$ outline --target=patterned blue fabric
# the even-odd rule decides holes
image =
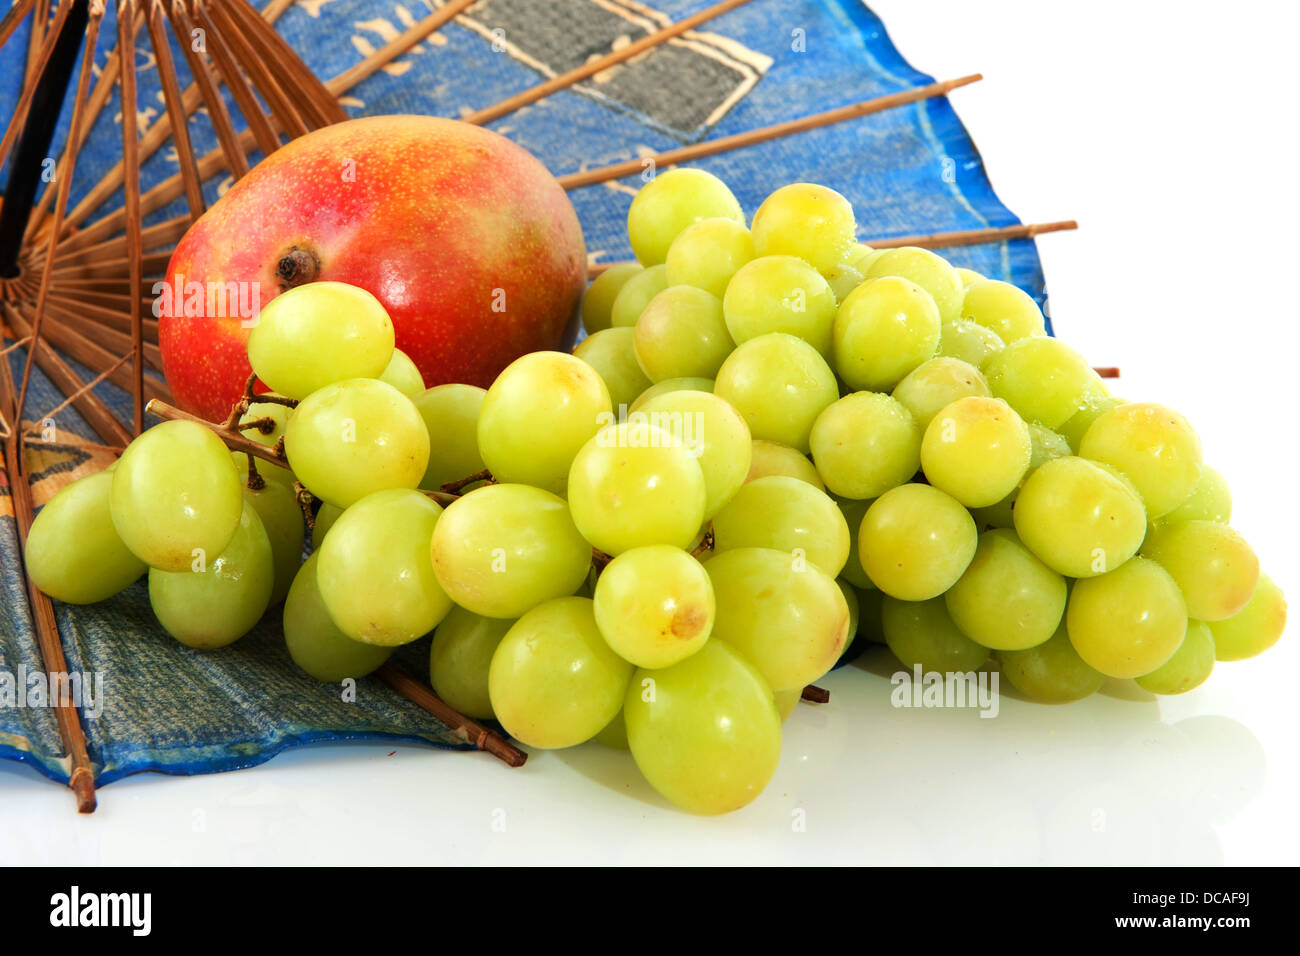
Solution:
[[[902,59],[877,16],[857,0],[754,0],[682,39],[569,91],[561,92],[492,123],[490,127],[533,151],[558,175],[714,138],[933,82]],[[443,747],[464,746],[429,717],[373,680],[360,681],[356,704],[340,702],[338,687],[316,685],[294,668],[283,648],[275,609],[252,635],[225,650],[205,655],[187,651],[166,636],[152,619],[143,582],[113,600],[92,608],[57,607],[69,668],[104,673],[106,705],[99,719],[84,721],[100,783],[145,769],[176,773],[212,772],[255,764],[294,744],[349,738],[417,740]],[[726,179],[750,215],[769,191],[792,180],[814,180],[841,190],[855,205],[862,239],[1008,225],[1019,221],[993,192],[975,147],[947,99],[932,99],[865,118],[701,160],[697,165]],[[606,0],[482,0],[467,14],[345,95],[351,115],[409,112],[453,116],[486,106],[627,41],[707,7],[712,0]],[[335,77],[437,4],[367,0],[301,0],[282,15],[276,27],[322,78]],[[0,517],[0,673],[36,660],[31,623],[20,574],[14,521]],[[638,180],[634,177],[571,192],[591,252],[604,262],[631,258],[624,219]],[[67,780],[68,768],[51,710],[0,708],[0,756],[24,760],[54,780]],[[1043,302],[1043,275],[1032,239],[950,249],[951,261],[1015,283]],[[73,205],[120,157],[119,105],[114,92],[79,160],[71,194]],[[13,114],[29,32],[25,24],[0,54],[0,117]],[[149,123],[164,110],[151,55],[143,36],[136,50],[142,123]],[[62,401],[48,381],[37,375],[26,412],[30,420]],[[144,165],[144,189],[176,173],[175,155],[166,147]],[[204,153],[218,144],[202,111],[188,124],[196,149]],[[427,638],[399,655],[412,674],[427,667]],[[116,39],[110,3],[96,62],[101,68]],[[109,384],[96,391],[127,420],[128,397]],[[59,428],[94,437],[71,408],[56,416]],[[208,202],[214,201],[231,181],[222,175],[205,184]],[[179,200],[148,217],[149,224],[182,214]],[[71,453],[45,468],[74,468],[78,457]],[[63,143],[71,112],[70,97],[55,144]],[[178,49],[173,53],[183,86],[190,80]],[[21,374],[21,352],[9,355],[15,374]],[[120,192],[92,220],[121,204]]]

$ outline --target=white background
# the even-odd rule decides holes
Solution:
[[[7,762],[0,764],[0,862],[125,863],[897,862],[902,863],[1294,863],[1299,847],[1294,632],[1261,659],[1221,666],[1203,689],[1161,701],[1119,685],[1083,703],[1051,708],[1004,697],[999,717],[982,721],[972,712],[903,710],[889,707],[888,658],[877,655],[825,678],[830,706],[801,705],[788,724],[778,775],[756,804],[722,819],[695,818],[672,810],[642,782],[627,757],[592,744],[566,752],[533,754],[521,770],[509,770],[489,757],[374,745],[336,745],[286,754],[257,769],[194,779],[139,775],[103,789],[97,814],[78,818],[69,793]],[[1294,43],[1300,21],[1296,5],[1283,3],[1047,2],[1040,0],[874,0],[897,45],[913,64],[941,79],[981,70],[988,79],[953,95],[1003,199],[1026,221],[1077,217],[1082,230],[1039,239],[1057,331],[1095,362],[1124,368],[1118,395],[1164,401],[1183,411],[1201,430],[1208,460],[1227,475],[1235,492],[1234,524],[1250,538],[1269,572],[1293,595],[1297,593],[1297,323],[1300,317]]]

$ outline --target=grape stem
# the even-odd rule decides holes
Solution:
[[[236,429],[240,413],[234,410],[225,423],[215,423],[182,410],[159,399],[151,399],[144,410],[156,417],[167,420],[187,421],[204,426],[214,432],[231,450],[242,452],[251,459],[258,458],[288,469],[288,460],[279,441],[274,447],[265,445],[248,438]],[[235,409],[240,408],[237,402]]]
[[[293,486],[296,500],[302,512],[308,533],[313,531],[315,524],[315,512],[312,506],[315,498],[309,490],[299,481],[294,481]]]
[[[489,483],[497,483],[490,470],[486,468],[480,471],[457,480],[446,482],[439,487],[441,491],[449,494],[458,495],[468,485],[480,481],[485,481]]]
[[[690,552],[692,556],[699,558],[700,556],[713,550],[715,545],[714,531],[710,522],[698,545]]]
[[[810,684],[803,688],[801,695],[801,699],[810,703],[823,704],[828,703],[830,699],[830,691]]]
[[[463,740],[479,749],[496,757],[511,767],[523,766],[527,758],[527,754],[515,747],[499,734],[454,710],[422,683],[403,672],[390,662],[383,665],[375,672],[376,676],[395,691],[430,713]]]

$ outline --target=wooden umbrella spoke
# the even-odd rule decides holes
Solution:
[[[35,0],[17,0],[0,20],[0,46],[4,46],[25,17],[31,12]]]
[[[248,36],[242,32],[238,23],[232,19],[230,6],[223,4],[213,4],[209,8],[215,23],[250,78],[252,84],[267,104],[273,117],[277,119],[292,139],[306,134],[311,127],[300,103],[296,103],[285,90],[282,81],[268,65],[266,60]]]
[[[125,330],[116,329],[87,317],[75,304],[71,309],[50,299],[47,303],[47,314],[63,328],[114,352],[133,350],[133,337],[129,328]],[[142,354],[146,364],[158,371],[162,370],[161,354],[157,344],[142,342]]]
[[[886,249],[913,246],[925,248],[939,248],[963,246],[1017,239],[1030,238],[1041,234],[1079,229],[1077,221],[1067,220],[1033,224],[1025,224],[922,235],[866,240],[866,244],[875,249]]]
[[[197,219],[206,209],[202,191],[202,179],[197,170],[188,128],[188,118],[182,102],[182,96],[164,22],[163,0],[149,0],[150,8],[146,17],[146,23],[153,47],[166,110],[170,118],[171,130],[184,187],[184,192],[192,219]]]
[[[449,0],[427,17],[413,25],[389,42],[356,64],[325,83],[325,87],[335,98],[342,95],[426,39],[448,22],[474,4],[478,0]]]
[[[29,58],[29,78],[44,71],[52,57],[64,24],[73,6],[73,0],[61,0],[55,14],[55,19],[48,32],[41,38],[38,56]],[[8,126],[0,142],[0,167],[3,167],[18,136],[19,131],[25,127],[37,84],[29,81],[25,83]],[[33,18],[31,38],[34,44],[44,28],[44,19],[39,8]]]
[[[240,109],[258,148],[266,156],[277,150],[281,144],[279,136],[271,124],[248,80],[235,59],[220,31],[213,22],[205,5],[200,5],[195,12],[207,34],[209,51],[217,68]],[[240,140],[241,149],[244,143]]]
[[[31,341],[30,336],[19,338],[8,346],[0,350],[0,357],[3,357],[19,348],[24,346]]]
[[[78,263],[120,262],[127,249],[128,238],[124,233],[94,245],[82,245],[76,248],[65,248],[70,243],[63,241],[56,256],[60,266]],[[189,228],[191,221],[188,215],[183,215],[141,229],[142,249],[155,249],[165,246],[174,246]]]
[[[55,416],[73,404],[81,397],[106,380],[109,376],[134,358],[133,352],[128,352],[97,376],[79,387],[66,397],[64,401],[49,411],[37,417],[36,421],[53,420]]]

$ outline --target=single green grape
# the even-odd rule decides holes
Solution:
[[[978,324],[994,332],[1007,344],[1032,336],[1044,336],[1046,332],[1043,314],[1033,298],[1013,284],[996,280],[980,279],[965,287],[961,310],[961,318]]]
[[[1064,578],[1049,568],[1028,550],[1010,529],[994,529],[980,535],[975,555],[964,574],[945,596],[946,605],[955,624],[971,639],[994,650],[1023,650],[1049,640],[1059,625],[1066,608],[1068,588]]]
[[[1186,635],[1178,649],[1168,661],[1150,673],[1136,678],[1136,683],[1149,692],[1164,695],[1174,695],[1187,692],[1204,683],[1212,673],[1216,660],[1216,649],[1212,631],[1208,623],[1191,618],[1188,622]]]
[[[650,401],[661,395],[677,391],[690,390],[712,393],[714,388],[714,380],[707,378],[700,378],[691,377],[670,379],[657,383],[644,390],[631,405],[628,410],[629,414],[640,410]]]
[[[640,271],[626,280],[613,300],[610,312],[610,327],[633,327],[646,307],[653,298],[668,287],[666,266],[658,265]]]
[[[305,523],[300,505],[293,489],[275,481],[266,481],[262,488],[254,490],[245,486],[243,492],[246,503],[252,505],[261,520],[272,550],[274,570],[274,583],[269,605],[276,605],[285,599],[301,564],[305,530]]]
[[[1189,520],[1162,524],[1153,530],[1141,546],[1143,555],[1157,562],[1168,571],[1184,594],[1190,617],[1209,622],[1222,621],[1240,612],[1250,601],[1256,590],[1259,578],[1259,562],[1255,553],[1243,536],[1227,525],[1205,520]]]
[[[862,500],[835,498],[835,502],[845,519],[850,533],[850,542],[848,558],[839,576],[855,588],[865,590],[874,590],[876,586],[871,580],[863,566],[860,554],[860,531],[865,514],[875,499]]]
[[[210,429],[189,421],[166,421],[145,431],[127,446],[113,472],[109,500],[112,523],[121,540],[137,558],[154,568],[171,572],[187,571],[197,558],[207,562],[223,552],[240,528],[243,499],[239,474],[225,445]]]
[[[1060,426],[1059,433],[1066,439],[1074,453],[1078,454],[1082,438],[1093,422],[1105,412],[1125,402],[1107,395],[1090,395],[1083,406]]]
[[[802,688],[772,692],[780,721],[784,723],[793,713],[802,697]]]
[[[300,400],[330,384],[351,379],[379,377],[392,359],[395,340],[394,328],[389,315],[377,298],[366,290],[342,282],[316,281],[284,291],[262,308],[248,339],[248,359],[257,377],[275,392]]]
[[[292,582],[283,610],[283,628],[287,649],[295,664],[318,681],[332,683],[363,677],[382,666],[392,654],[392,648],[362,643],[351,639],[335,625],[324,603],[317,580],[317,554],[312,554],[299,569]]]
[[[1018,691],[1035,701],[1047,703],[1066,703],[1086,698],[1099,691],[1105,680],[1105,676],[1085,662],[1071,644],[1066,625],[1064,620],[1049,640],[1030,648],[1019,650],[1006,650],[998,652],[1002,673]]]
[[[865,276],[854,266],[843,262],[824,272],[823,276],[830,286],[837,303],[841,303],[850,293],[865,281]]]
[[[723,218],[744,224],[744,215],[738,201],[722,180],[701,169],[680,167],[659,173],[638,191],[629,208],[627,226],[629,239],[635,256],[643,265],[652,266],[663,263],[673,242],[681,232],[692,224],[705,219]]]
[[[275,402],[263,401],[259,402],[255,401],[250,404],[248,410],[242,414],[239,420],[240,432],[243,436],[268,447],[274,447],[282,436],[292,410],[289,406]],[[264,419],[271,420],[252,427],[245,427],[250,422],[258,421]],[[279,470],[287,473],[286,469]]]
[[[412,401],[392,386],[374,379],[353,379],[333,383],[311,394],[298,405],[287,424],[284,447],[291,466],[303,485],[317,497],[345,508],[359,499],[380,490],[417,487],[426,471],[431,442],[422,418]]]
[[[740,413],[728,403],[709,392],[690,390],[677,390],[652,398],[632,415],[647,415],[650,425],[685,437],[688,450],[694,454],[704,477],[706,489],[705,519],[714,516],[737,492],[745,482],[750,467],[753,444],[748,427]]]
[[[836,314],[836,298],[825,278],[804,260],[790,255],[765,255],[749,262],[739,269],[728,284],[722,301],[726,326],[734,342],[739,344],[765,334],[779,332],[793,335],[807,342],[825,358],[831,358],[832,328]]]
[[[489,690],[489,673],[492,659],[504,636],[515,623],[515,619],[488,618],[457,606],[452,609],[435,630],[430,652],[430,684],[440,698],[461,714],[477,719],[494,719]]]
[[[430,554],[430,542],[444,509],[416,490],[390,489],[373,493],[347,508],[321,542],[317,572],[319,589],[332,619],[343,633],[354,640],[385,647],[406,644],[430,632],[448,613],[452,602],[439,583]]]
[[[763,201],[753,218],[752,231],[756,250],[760,256],[797,256],[818,270],[829,270],[844,260],[856,245],[854,212],[850,202],[842,195],[829,187],[808,183],[793,183],[777,189]]]
[[[924,430],[938,413],[958,399],[973,396],[987,397],[991,395],[986,381],[977,368],[962,360],[949,357],[936,357],[924,362],[903,378],[893,390],[892,395],[910,411],[920,427]]]
[[[1083,457],[1113,466],[1133,481],[1142,497],[1150,520],[1160,518],[1184,503],[1194,491],[1202,470],[1202,451],[1199,436],[1183,416],[1169,408],[1153,403],[1127,403],[1106,411],[1093,422],[1080,443],[1079,454]]]
[[[291,470],[270,462],[258,456],[252,456],[257,458],[255,465],[258,475],[265,480],[279,483],[291,488],[297,480]],[[248,473],[248,462],[249,456],[243,452],[232,452],[231,457],[240,476],[241,482],[246,481]]]
[[[702,289],[721,300],[731,279],[740,268],[756,256],[753,238],[742,222],[728,218],[712,218],[698,221],[685,228],[674,240],[668,251],[665,264],[667,268],[666,278],[669,286],[686,285]]]
[[[1102,467],[1079,457],[1065,456],[1045,462],[1028,476],[1015,501],[1013,523],[1022,542],[1050,568],[1068,577],[1087,578],[1118,568],[1136,554],[1148,530],[1143,502],[1131,486]]]
[[[588,543],[613,556],[632,548],[657,544],[689,548],[705,519],[707,488],[700,463],[682,437],[642,423],[622,423],[599,430],[576,455],[569,476],[569,507],[575,524]]]
[[[498,482],[531,484],[562,496],[568,472],[575,455],[602,425],[614,421],[610,394],[597,371],[577,357],[557,352],[529,352],[506,367],[488,389],[479,416],[477,431],[478,448],[484,462]]]
[[[1066,617],[1071,643],[1085,662],[1105,675],[1119,679],[1135,678],[1154,671],[1171,658],[1182,642],[1188,627],[1187,608],[1182,594],[1173,578],[1158,563],[1142,557],[1136,557],[1115,570],[1099,576],[1076,581],[1071,593]]]
[[[216,557],[195,557],[193,565],[182,571],[165,571],[153,566],[149,572],[149,597],[154,614],[165,630],[184,645],[199,650],[211,650],[229,645],[251,630],[269,606],[274,580],[274,566],[270,542],[255,509],[247,503],[242,509],[239,525],[230,542]]]
[[[574,349],[574,355],[589,365],[599,374],[609,393],[613,409],[630,406],[652,383],[639,364],[635,347],[635,332],[631,327],[605,328],[588,336]]]
[[[1261,573],[1255,592],[1247,606],[1231,618],[1209,624],[1216,647],[1216,658],[1220,661],[1236,661],[1256,656],[1271,647],[1280,639],[1286,624],[1287,606],[1284,594],[1268,575]]]
[[[600,574],[594,590],[594,616],[601,635],[617,655],[640,668],[666,668],[696,653],[710,639],[716,612],[714,593],[708,573],[697,559],[681,549],[661,545],[630,549],[614,558]]]
[[[59,490],[36,515],[27,537],[24,557],[26,570],[32,582],[40,591],[57,600],[72,604],[89,604],[104,600],[123,590],[143,575],[148,568],[125,544],[115,528],[110,513],[110,497],[114,479],[111,472],[102,471],[77,480]]]
[[[391,385],[408,397],[414,400],[424,393],[426,389],[420,370],[409,356],[400,349],[394,349],[390,361],[382,373],[378,376],[379,380]]]
[[[624,712],[621,708],[618,713],[600,732],[596,734],[593,740],[602,745],[614,749],[628,751],[629,747],[624,716]]]
[[[610,266],[598,275],[587,288],[583,296],[581,306],[581,317],[583,325],[588,335],[593,335],[600,331],[611,327],[613,304],[618,294],[629,279],[643,271],[643,267],[638,263],[617,263]]]
[[[843,381],[854,390],[889,391],[920,365],[935,356],[941,339],[940,312],[930,294],[916,283],[902,277],[886,276],[865,281],[843,300],[835,316],[833,330],[835,368]]]
[[[812,428],[810,443],[813,458],[819,473],[831,492],[842,497],[858,499],[874,498],[912,478],[920,466],[922,432],[908,409],[891,396],[870,392],[856,392],[838,400],[823,411]]]
[[[927,480],[968,507],[977,508],[993,505],[1012,493],[1024,477],[1030,465],[1032,445],[1029,429],[1019,415],[1004,401],[994,398],[973,396],[959,399],[936,414],[925,431],[920,450],[920,461]]]
[[[337,519],[344,510],[327,502],[322,502],[316,514],[312,530],[311,543],[313,552],[320,547],[320,543]]]
[[[923,601],[940,596],[961,578],[976,553],[978,534],[974,521],[961,503],[939,489],[923,484],[905,484],[885,492],[871,504],[864,516],[858,538],[859,559],[871,582],[888,596],[907,601]]]
[[[746,483],[713,519],[714,547],[717,552],[741,548],[768,548],[789,553],[800,553],[832,577],[839,575],[847,560],[850,546],[850,534],[847,521],[833,499],[806,482],[788,476],[770,476]]]
[[[860,622],[861,608],[856,589],[841,579],[836,579],[836,583],[844,597],[849,613],[849,624],[845,642],[845,652],[851,647],[857,635]]]
[[[676,806],[697,814],[719,814],[739,809],[754,800],[768,784],[779,762],[781,741],[780,719],[773,693],[754,666],[726,644],[711,640],[697,653],[671,667],[656,671],[638,670],[632,677],[623,708],[627,740],[636,765],[654,789]]]
[[[801,687],[820,678],[835,664],[846,645],[849,622],[848,606],[834,579],[802,556],[766,548],[739,548],[715,554],[705,565],[713,585],[717,611],[712,637],[735,648],[756,666],[769,686],[777,690]]]
[[[886,645],[887,641],[883,632],[883,622],[882,618],[884,594],[877,589],[866,590],[862,589],[855,589],[860,604],[859,623],[859,632],[864,641],[875,644]]]
[[[430,388],[413,400],[430,437],[430,449],[427,467],[418,487],[436,491],[445,483],[453,482],[478,473],[486,467],[478,450],[477,427],[487,390],[467,384],[446,384]]]
[[[710,293],[693,286],[669,286],[650,301],[636,321],[633,338],[635,357],[646,377],[653,382],[679,378],[712,378],[734,347],[723,313],[722,302]]]
[[[879,251],[870,261],[865,275],[868,280],[888,276],[902,277],[911,281],[926,291],[936,303],[942,322],[949,322],[959,317],[965,290],[960,277],[952,266],[944,259],[930,250],[914,247],[903,247]]]
[[[815,466],[806,455],[791,447],[778,442],[756,439],[752,441],[752,448],[749,471],[745,478],[746,482],[773,475],[783,475],[796,478],[824,491],[825,486]]]
[[[1083,407],[1106,393],[1104,383],[1083,357],[1059,339],[1043,336],[1033,336],[1014,341],[985,361],[982,369],[993,395],[1004,400],[1024,418],[1054,429],[1059,428]]]
[[[1005,344],[996,333],[973,322],[959,319],[943,323],[938,353],[940,356],[960,359],[978,368],[993,355],[1005,348]]]
[[[797,337],[782,333],[770,333],[744,342],[726,359],[716,377],[714,393],[734,406],[744,417],[754,438],[781,442],[805,453],[810,449],[809,438],[816,418],[839,397],[838,385],[830,368],[815,348]]]
[[[479,615],[496,618],[518,618],[526,611],[548,599],[572,594],[585,580],[591,561],[590,547],[579,533],[563,500],[549,492],[526,485],[505,483],[484,486],[460,497],[446,508],[432,533],[431,550],[433,566],[441,587],[455,603]]]
[[[614,719],[621,707],[634,669],[611,649],[599,632],[590,599],[579,597],[563,597],[544,602],[520,617],[503,636],[492,657],[489,672],[489,698],[494,715],[511,736],[530,746],[548,749],[572,746],[591,739]]]
[[[1207,465],[1203,465],[1198,479],[1190,496],[1179,506],[1162,517],[1162,522],[1167,523],[1189,520],[1205,520],[1225,524],[1230,521],[1232,510],[1231,492],[1225,478],[1215,469]]]
[[[962,267],[955,267],[955,270],[961,279],[964,287],[968,288],[973,283],[987,278],[977,271]]]
[[[881,623],[887,645],[902,665],[910,670],[920,666],[923,673],[964,673],[977,670],[985,664],[990,655],[989,649],[965,636],[953,622],[941,597],[915,602],[901,600],[885,595],[881,609]]]

